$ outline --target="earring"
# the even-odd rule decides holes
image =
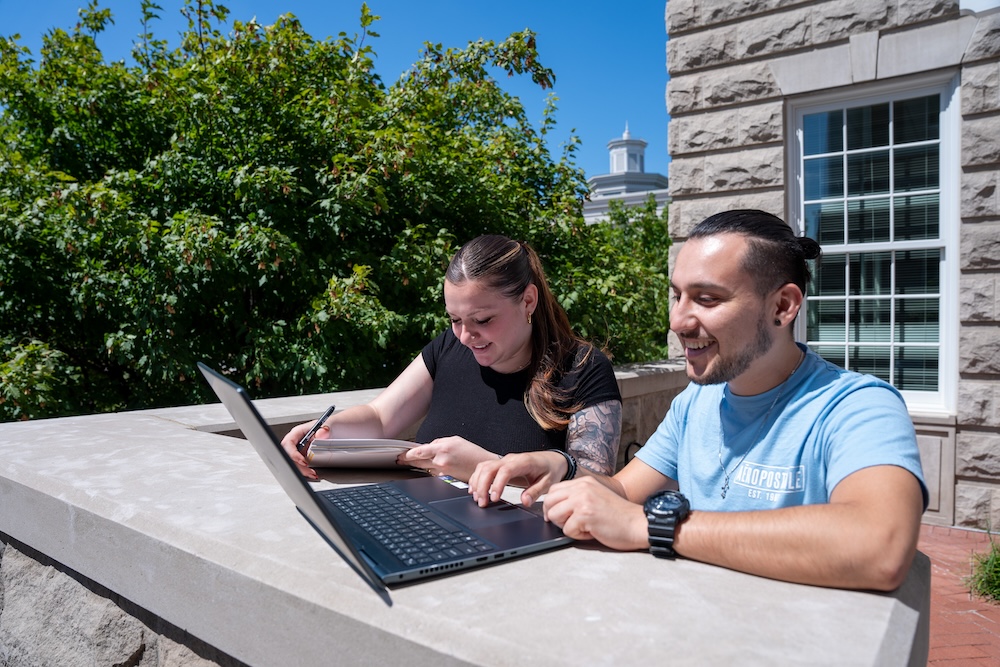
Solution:
[[[532,321],[532,315],[530,311],[527,316],[527,324],[530,325],[531,325]]]
[[[777,326],[781,326],[781,322],[780,320],[776,318],[774,321],[774,325]]]

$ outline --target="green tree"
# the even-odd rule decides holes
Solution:
[[[133,51],[134,64],[105,61],[94,39],[113,18],[93,0],[73,31],[53,30],[44,37],[39,61],[12,36],[0,42],[0,421],[201,402],[209,395],[193,368],[202,359],[266,396],[377,386],[387,383],[446,323],[440,295],[444,265],[459,244],[480,233],[496,232],[529,241],[539,249],[557,292],[582,334],[607,345],[621,362],[658,354],[665,344],[666,224],[652,212],[616,212],[608,225],[584,226],[580,213],[587,186],[573,160],[578,140],[572,136],[555,158],[548,147],[555,124],[555,98],[551,98],[536,128],[518,99],[503,91],[495,76],[527,76],[543,89],[551,86],[555,75],[539,63],[534,34],[524,30],[499,43],[479,41],[459,50],[428,44],[422,58],[393,85],[385,86],[373,67],[376,16],[361,4],[359,33],[316,42],[290,14],[270,26],[234,21],[227,35],[228,10],[207,0],[185,0],[188,28],[174,50],[152,33],[161,7],[143,0],[142,38]]]

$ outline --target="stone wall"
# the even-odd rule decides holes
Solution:
[[[759,208],[787,218],[784,104],[797,95],[878,82],[949,68],[961,74],[961,173],[944,174],[960,185],[960,243],[958,393],[954,449],[954,488],[954,524],[981,528],[1000,525],[1000,250],[1000,12],[962,14],[957,0],[830,0],[799,2],[770,1],[670,0],[666,6],[669,81],[665,98],[670,118],[669,134],[672,253],[676,253],[691,227],[706,216],[727,208]]]
[[[994,14],[979,23],[967,50],[962,70],[962,103],[961,245],[959,385],[958,433],[956,439],[956,524],[982,527],[1000,526],[1000,420],[1000,293],[997,288],[1000,277],[1000,204],[998,190],[1000,182],[1000,14]]]
[[[180,629],[150,614],[91,581],[0,533],[0,667],[96,667],[242,667],[242,663],[222,653]]]

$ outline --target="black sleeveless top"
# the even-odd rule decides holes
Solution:
[[[479,365],[471,351],[448,329],[433,340],[422,350],[422,357],[434,382],[431,402],[427,416],[419,428],[416,437],[417,443],[426,443],[440,437],[460,436],[494,453],[503,454],[555,448],[566,450],[566,429],[546,431],[532,419],[524,405],[524,394],[531,376],[528,369],[513,374],[504,374]],[[610,360],[596,348],[583,365],[574,368],[575,359],[564,359],[565,371],[557,385],[568,390],[567,407],[578,403],[582,409],[609,400],[622,400]]]

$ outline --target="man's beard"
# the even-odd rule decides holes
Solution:
[[[755,338],[734,356],[727,359],[720,355],[716,360],[714,367],[710,366],[706,375],[699,378],[691,378],[693,382],[700,385],[717,384],[731,381],[746,371],[751,363],[768,352],[773,344],[765,318],[761,316],[757,323]]]

